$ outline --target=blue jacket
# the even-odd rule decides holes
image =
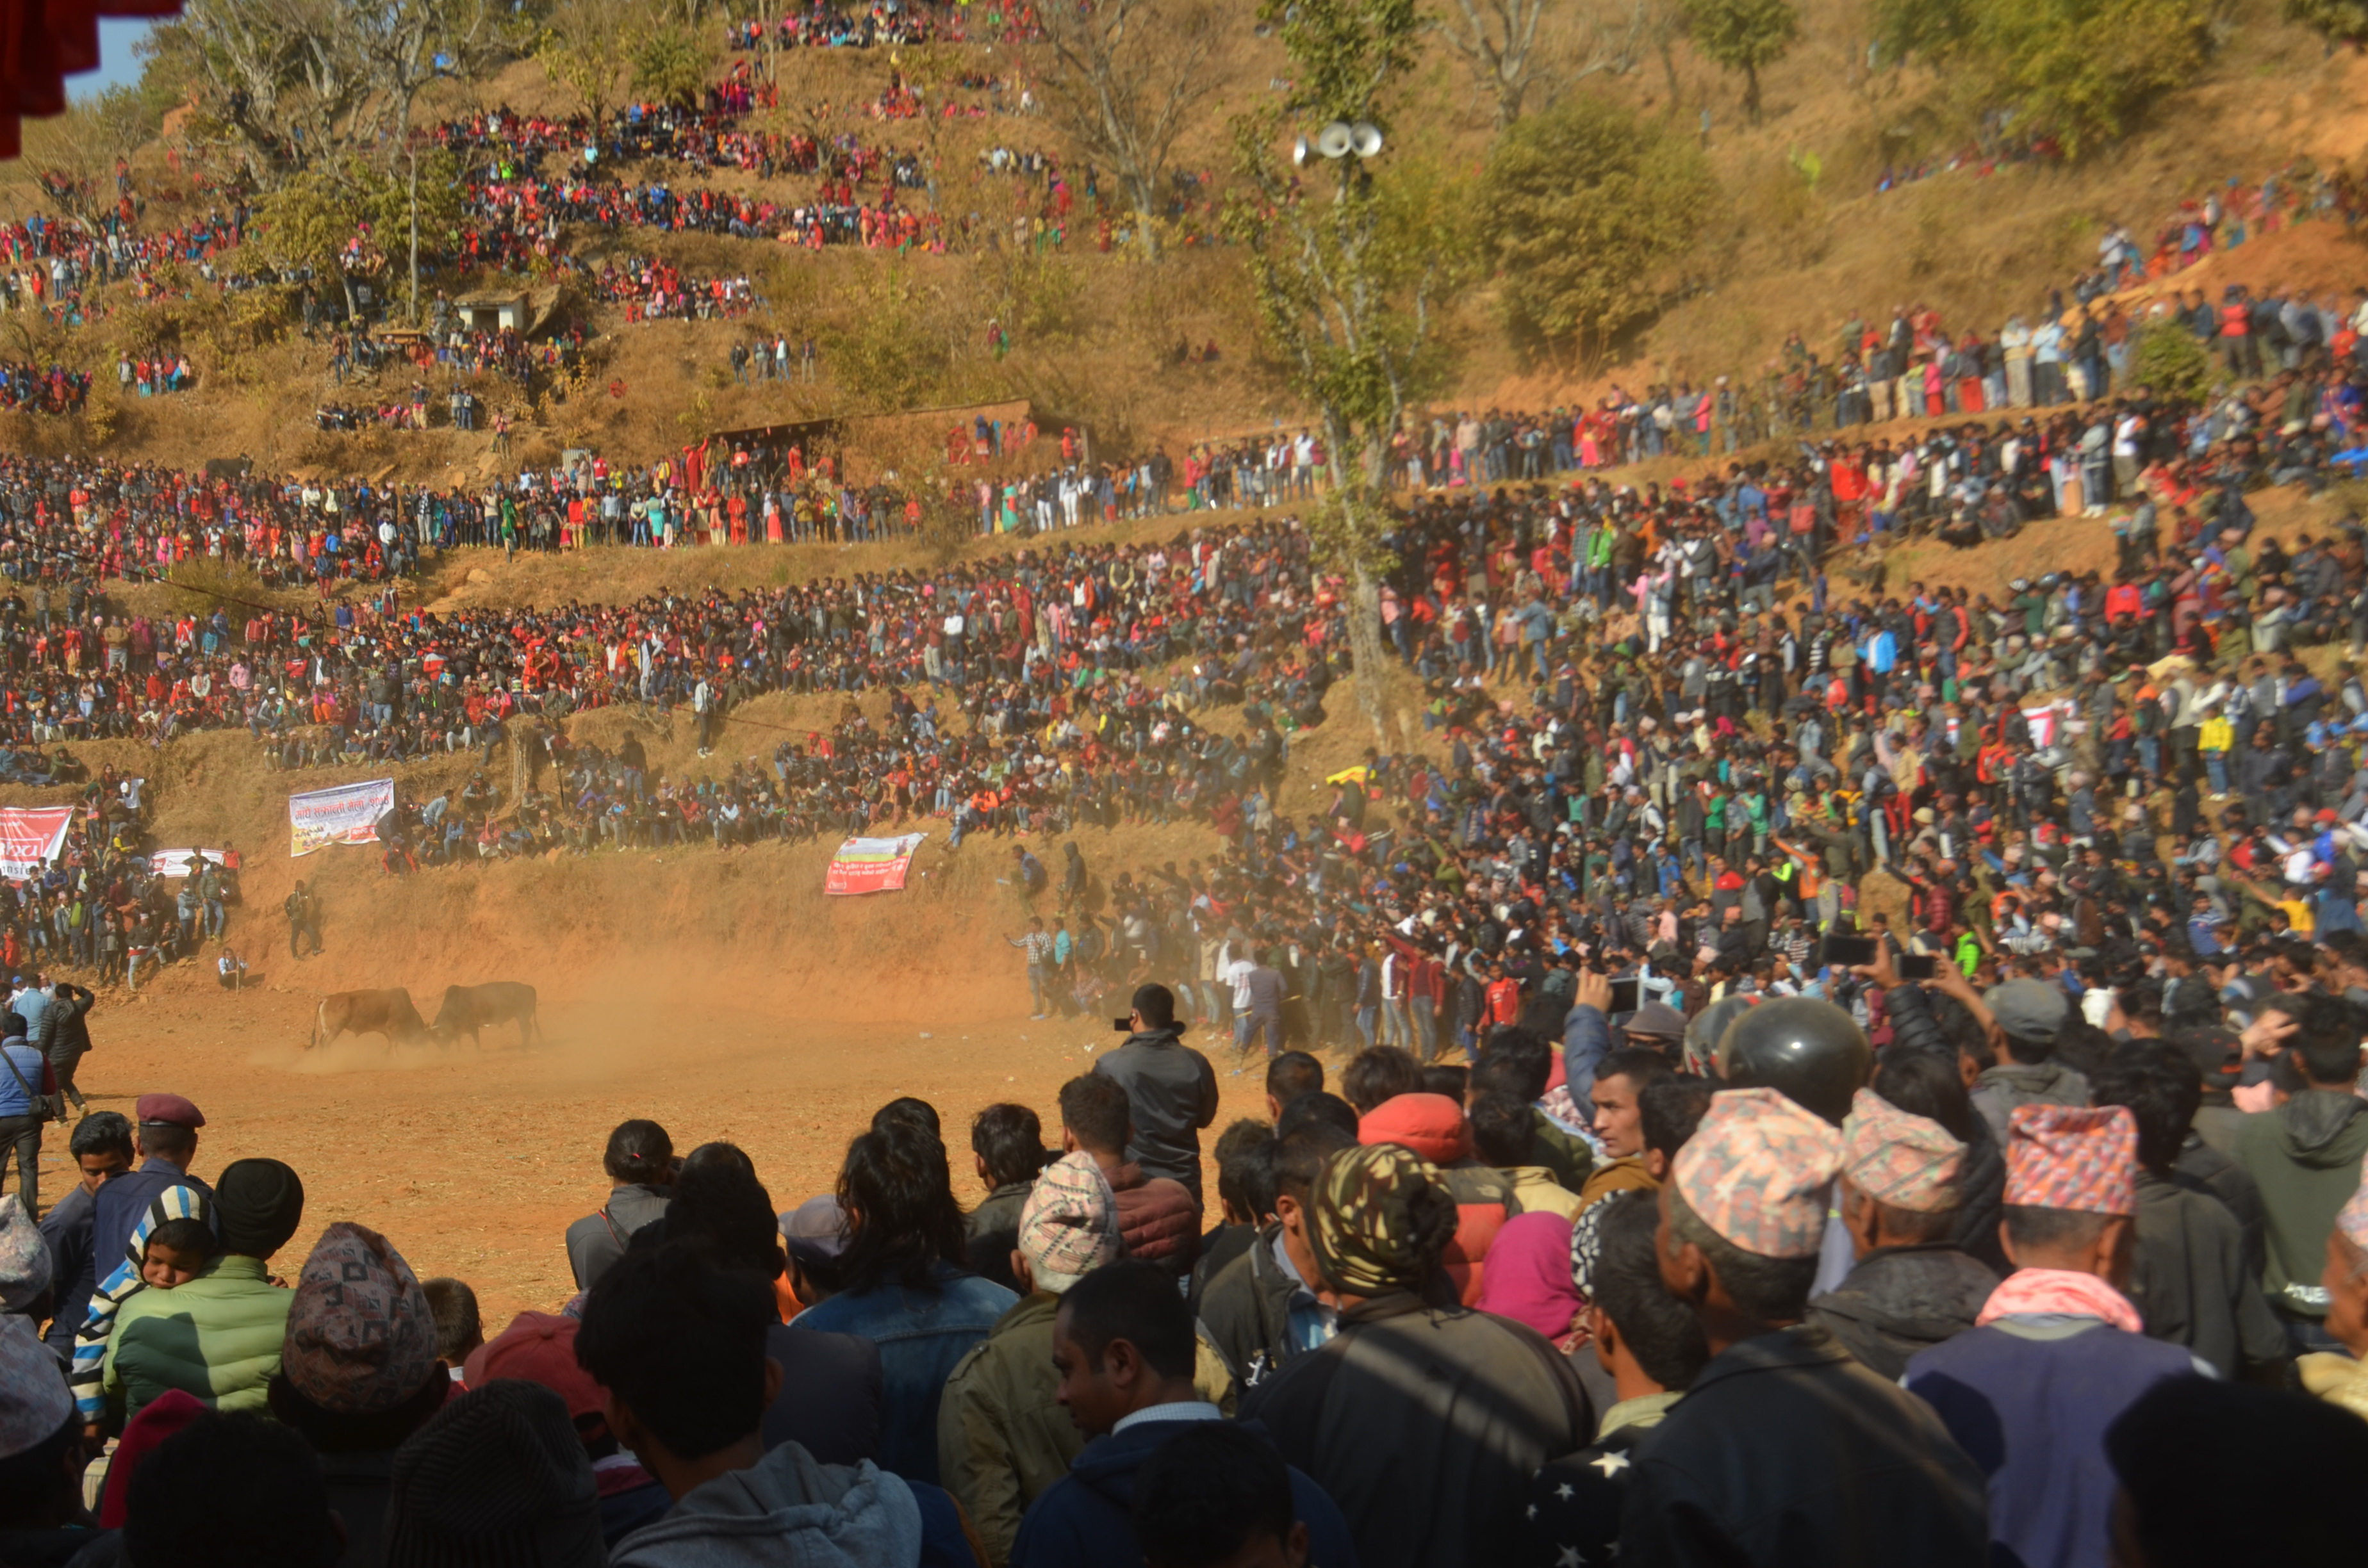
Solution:
[[[1574,1006],[1565,1017],[1564,1030],[1565,1084],[1579,1115],[1591,1124],[1594,1113],[1591,1093],[1598,1065],[1610,1050],[1609,1023],[1603,1012],[1591,1005]]]
[[[2095,1318],[2009,1319],[1970,1330],[1918,1353],[1908,1361],[1903,1383],[1932,1407],[1953,1437],[1987,1477],[1993,1562],[2017,1562],[2027,1568],[2103,1568],[2107,1562],[2111,1509],[2118,1483],[2103,1449],[2104,1430],[2159,1380],[2206,1370],[2186,1348],[2116,1329]]]
[[[935,1290],[913,1290],[891,1284],[834,1296],[799,1314],[791,1328],[861,1335],[879,1346],[882,1382],[879,1460],[881,1467],[908,1481],[939,1483],[938,1419],[944,1383],[961,1359],[1019,1299],[1012,1290],[940,1262],[932,1266]]]
[[[1131,1521],[1135,1474],[1151,1455],[1191,1423],[1172,1420],[1144,1422],[1092,1440],[1072,1463],[1071,1474],[1053,1484],[1029,1507],[1014,1545],[1008,1568],[1098,1568],[1143,1561]],[[1356,1568],[1358,1562],[1352,1537],[1338,1506],[1315,1482],[1294,1467],[1290,1470],[1296,1517],[1309,1528],[1311,1568]],[[1263,1428],[1253,1423],[1248,1427],[1263,1435]]]

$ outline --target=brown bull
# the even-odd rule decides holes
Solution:
[[[506,1022],[518,1024],[521,1046],[540,1040],[541,1033],[536,1015],[537,994],[533,986],[521,983],[496,982],[472,986],[447,986],[433,1029],[440,1040],[449,1041],[465,1033],[481,1049],[481,1029]]]
[[[422,1035],[427,1028],[404,988],[353,991],[326,994],[319,1004],[312,1046],[324,1047],[344,1033],[380,1033],[391,1044]]]

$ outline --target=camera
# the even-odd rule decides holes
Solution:
[[[1121,1017],[1111,1019],[1112,1031],[1129,1035],[1134,1031],[1131,1017]]]

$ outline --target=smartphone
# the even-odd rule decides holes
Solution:
[[[1634,1014],[1641,1005],[1641,981],[1636,976],[1611,980],[1609,1011],[1612,1015]]]
[[[1925,981],[1932,979],[1937,974],[1938,956],[1929,954],[1902,954],[1895,961],[1895,971],[1900,979],[1910,981]]]
[[[1876,937],[1829,934],[1823,937],[1819,960],[1822,965],[1831,967],[1844,967],[1872,964],[1876,955]]]
[[[1134,1032],[1131,1017],[1112,1018],[1111,1023],[1114,1032],[1130,1033]]]

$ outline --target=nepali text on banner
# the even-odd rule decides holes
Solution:
[[[0,875],[13,881],[23,881],[54,862],[63,850],[74,809],[71,806],[28,808],[19,807],[0,808]]]
[[[290,796],[289,804],[291,832],[291,857],[302,857],[330,845],[377,842],[376,823],[394,808],[394,779],[385,778]]]
[[[848,895],[904,890],[912,856],[928,834],[917,833],[894,837],[849,837],[840,845],[827,869],[825,895]]]

